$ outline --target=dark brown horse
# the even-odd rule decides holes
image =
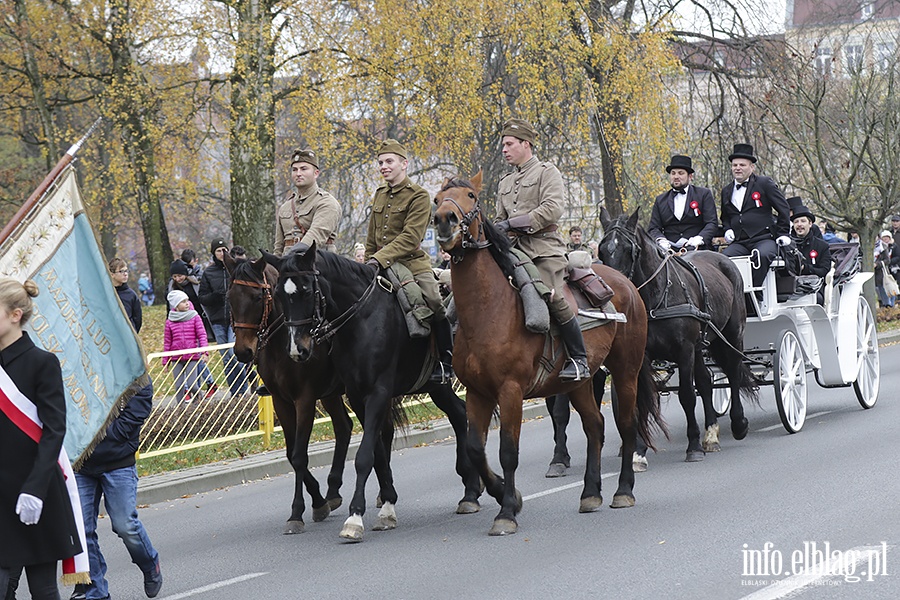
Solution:
[[[579,413],[587,439],[587,460],[579,511],[593,512],[602,506],[600,460],[604,436],[604,420],[594,399],[591,381],[562,383],[557,376],[566,354],[560,353],[547,380],[538,383],[546,336],[525,329],[523,303],[509,282],[514,266],[509,256],[510,241],[486,220],[477,197],[482,179],[479,173],[471,182],[458,179],[448,180],[436,197],[437,210],[434,219],[441,247],[452,255],[451,276],[459,323],[454,350],[453,369],[467,388],[468,452],[489,492],[502,506],[489,534],[503,535],[517,532],[516,514],[521,510],[522,498],[515,486],[523,399],[566,392]],[[651,419],[661,426],[658,401],[649,366],[644,357],[648,316],[636,288],[620,272],[598,265],[593,268],[615,290],[614,307],[628,319],[624,324],[611,321],[583,333],[592,373],[603,364],[610,370],[618,393],[614,413],[624,449],[617,489],[611,504],[613,508],[634,506],[632,457],[638,432],[651,440]],[[488,465],[484,447],[493,411],[500,407],[500,459],[504,477],[498,476]]]
[[[342,390],[326,352],[320,351],[307,363],[301,365],[291,360],[284,349],[287,344],[287,331],[283,324],[283,316],[272,295],[272,289],[278,278],[278,272],[263,259],[235,262],[226,251],[224,261],[232,281],[227,295],[235,334],[234,355],[243,363],[257,362],[259,374],[272,396],[275,411],[282,426],[286,444],[287,457],[295,472],[295,488],[291,513],[284,530],[285,534],[302,533],[304,528],[303,515],[305,507],[302,489],[304,483],[312,498],[313,520],[319,523],[343,502],[339,492],[352,431],[352,423],[342,398]],[[331,418],[335,434],[334,456],[328,479],[328,491],[323,499],[317,480],[308,469],[308,447],[316,411],[316,403],[319,398]]]

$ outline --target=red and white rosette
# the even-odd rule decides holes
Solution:
[[[813,249],[809,251],[809,256],[812,264],[816,264],[816,259],[818,255],[818,252],[814,249]]]
[[[695,200],[691,202],[689,206],[693,211],[695,216],[700,216],[701,213],[699,209],[699,205],[697,201]]]
[[[758,191],[751,193],[751,198],[755,203],[757,208],[761,208],[762,206],[761,195]]]

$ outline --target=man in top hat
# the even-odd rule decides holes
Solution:
[[[386,139],[377,149],[377,161],[384,183],[376,190],[371,208],[365,247],[366,263],[378,271],[399,262],[409,268],[422,291],[427,305],[435,313],[432,322],[439,359],[429,380],[436,383],[448,383],[452,375],[452,354],[453,342],[451,325],[447,318],[435,275],[431,268],[430,257],[421,247],[432,213],[432,204],[429,193],[425,189],[411,181],[408,176],[408,152],[401,143],[393,139]]]
[[[550,301],[550,312],[559,325],[562,339],[570,359],[559,373],[560,380],[579,381],[591,377],[581,331],[573,310],[564,296],[564,279],[567,267],[565,242],[558,232],[557,222],[564,209],[564,187],[560,171],[551,163],[539,161],[534,152],[536,132],[529,122],[514,118],[505,123],[501,132],[502,153],[507,163],[515,168],[500,179],[497,200],[497,228],[511,235],[514,244],[531,258],[541,274],[541,279],[553,291]]]
[[[277,211],[274,253],[279,256],[299,242],[309,245],[315,240],[319,249],[335,252],[334,237],[341,215],[340,203],[329,193],[319,188],[317,184],[320,161],[316,153],[309,149],[298,149],[293,152],[291,159],[291,178],[296,189]]]
[[[718,226],[716,209],[712,193],[708,188],[692,186],[693,172],[691,156],[676,155],[671,158],[666,170],[672,188],[656,197],[651,213],[648,232],[664,250],[686,247],[690,249],[706,248],[711,249],[712,238]]]
[[[808,208],[802,205],[802,200],[798,196],[788,200],[793,205],[791,219],[793,231],[792,239],[802,257],[801,271],[799,275],[816,275],[821,278],[825,277],[831,268],[832,260],[828,242],[821,238],[814,235],[813,230],[819,230],[814,225],[816,217]],[[819,304],[824,304],[824,286],[818,291],[818,300]],[[798,199],[801,203],[797,203]]]
[[[733,153],[728,157],[734,180],[721,190],[721,213],[726,242],[730,245],[722,252],[727,256],[746,256],[757,250],[759,254],[759,267],[752,270],[753,287],[760,287],[777,250],[776,245],[785,246],[790,244],[789,205],[774,179],[754,174],[756,159],[751,144],[735,144]]]

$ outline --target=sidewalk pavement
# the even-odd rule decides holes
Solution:
[[[286,458],[284,448],[237,459],[214,463],[176,471],[141,477],[138,486],[138,504],[152,504],[265,478],[292,473],[292,467]],[[394,450],[443,441],[453,436],[452,428],[444,418],[426,429],[411,425],[407,434],[396,437],[393,446]],[[315,442],[310,445],[309,468],[331,465],[333,451],[333,442]],[[526,401],[523,411],[523,420],[547,416],[545,403],[541,400]],[[900,341],[900,330],[892,330],[879,335],[879,346]],[[360,434],[353,436],[348,454],[348,461],[353,461],[361,438]]]

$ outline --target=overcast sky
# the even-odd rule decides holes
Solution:
[[[770,33],[783,32],[785,28],[786,6],[786,0],[737,0],[736,4],[741,6],[740,16],[745,26],[752,33]],[[689,2],[681,2],[679,13],[684,17],[684,26],[690,28],[692,24],[700,23],[699,27],[703,27],[706,17]],[[708,2],[700,2],[712,13],[717,14],[716,0],[712,0]],[[720,10],[719,15],[730,15],[726,10]]]

